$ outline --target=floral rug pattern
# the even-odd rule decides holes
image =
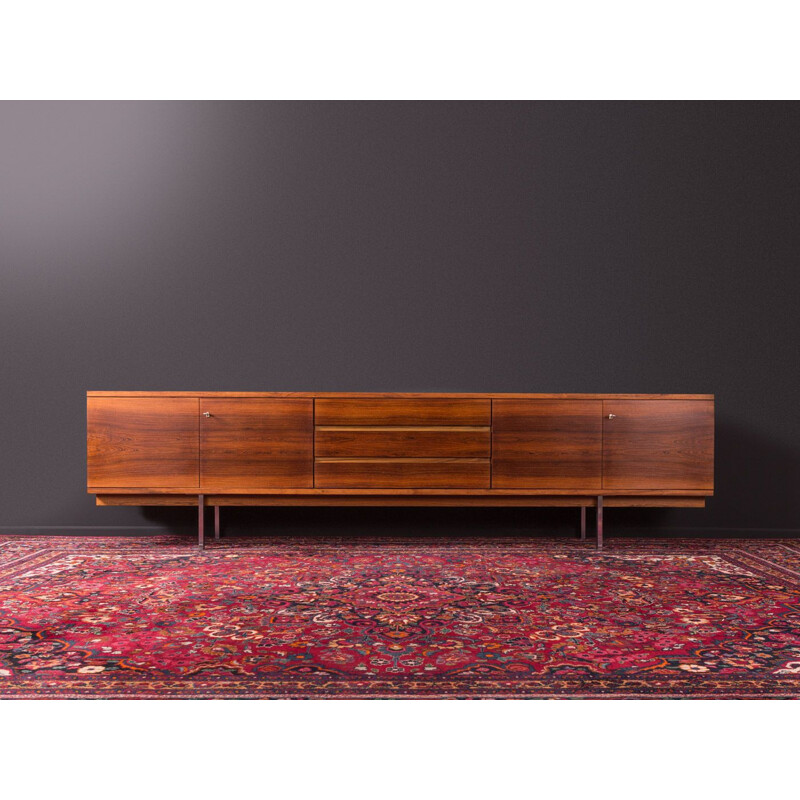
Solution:
[[[45,697],[191,698],[643,697],[800,698],[800,542],[795,540],[749,541],[611,539],[602,553],[576,540],[531,538],[391,539],[224,539],[201,552],[181,537],[104,538],[0,536],[0,698]]]

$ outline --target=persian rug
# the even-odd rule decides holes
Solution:
[[[603,553],[577,540],[529,538],[433,539],[224,539],[199,553],[190,540],[177,537],[105,538],[0,536],[0,698],[800,698],[800,541],[611,540]]]

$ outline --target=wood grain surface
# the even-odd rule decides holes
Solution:
[[[714,458],[714,403],[709,401],[648,400],[644,401],[617,400],[603,402],[603,487],[611,489],[690,489],[713,490]],[[616,417],[609,419],[610,413]]]
[[[352,398],[334,399],[322,399],[315,400],[315,425],[352,425],[483,426],[491,425],[491,401],[482,399],[356,399]]]
[[[315,487],[332,488],[401,488],[405,487],[424,488],[490,488],[490,459],[383,458],[377,459],[322,459],[315,461]]]
[[[596,498],[579,495],[546,495],[505,494],[471,491],[468,495],[456,494],[454,490],[442,490],[427,494],[402,495],[396,490],[388,490],[384,493],[372,492],[368,495],[355,495],[339,491],[326,494],[313,493],[303,494],[276,493],[260,494],[209,494],[204,496],[205,506],[314,506],[321,507],[344,506],[367,507],[381,506],[412,507],[502,507],[508,506],[529,507],[595,507]],[[98,494],[96,500],[97,506],[131,505],[136,506],[159,505],[197,507],[198,495],[114,494]],[[621,496],[604,498],[604,506],[681,507],[704,507],[706,498],[678,495],[666,495],[655,497]]]
[[[202,399],[200,430],[201,485],[241,491],[258,488],[313,487],[313,401],[309,399],[274,399],[254,398],[216,399]]]
[[[412,427],[408,426],[362,427],[318,426],[315,432],[315,454],[321,457],[489,457],[491,448],[491,429],[487,427],[448,427],[444,426]]]
[[[579,488],[585,490],[599,490],[602,485],[602,400],[530,400],[493,400],[492,483],[493,488]]]
[[[87,402],[87,482],[89,487],[189,488],[198,486],[198,400],[194,398],[114,397],[88,397]]]
[[[290,391],[277,392],[271,391],[133,391],[111,390],[89,390],[86,396],[125,396],[136,397],[141,396],[164,397],[276,398],[367,399],[505,399],[681,399],[714,400],[714,394],[652,394],[630,393],[521,393],[509,392],[501,393],[477,392],[348,392]]]

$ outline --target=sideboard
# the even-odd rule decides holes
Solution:
[[[220,538],[220,506],[564,506],[580,509],[580,538],[586,539],[586,508],[596,509],[596,547],[603,547],[603,508],[624,506],[703,507],[714,488],[714,396],[706,394],[516,394],[268,392],[156,392],[88,391],[87,396],[87,484],[98,505],[142,505],[197,506],[199,548],[204,548],[204,508],[214,507],[214,536]]]

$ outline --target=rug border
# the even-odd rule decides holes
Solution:
[[[313,680],[237,680],[219,679],[197,680],[190,679],[133,681],[114,679],[88,678],[61,680],[10,678],[6,684],[0,682],[0,700],[7,699],[800,699],[800,678],[776,678],[765,685],[765,680],[742,676],[727,678],[691,678],[648,681],[637,679],[572,679],[529,681],[527,688],[518,684],[503,686],[497,682],[458,680],[420,680],[410,678],[393,684],[389,681]]]

